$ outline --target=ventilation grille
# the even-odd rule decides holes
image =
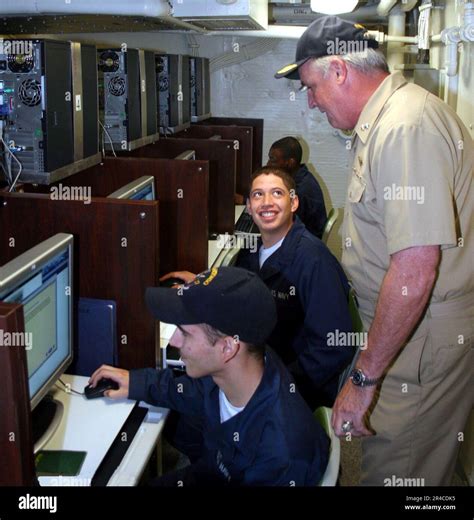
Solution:
[[[11,72],[16,73],[28,73],[33,69],[34,65],[34,59],[33,54],[10,54],[7,59],[8,61],[8,66]]]
[[[27,79],[22,82],[20,86],[18,95],[21,102],[25,105],[31,107],[37,106],[41,101],[41,87],[40,83],[36,80],[32,79]]]
[[[262,30],[262,27],[256,22],[249,18],[236,19],[234,18],[229,20],[221,19],[191,19],[185,20],[194,25],[210,31],[225,31],[248,30]]]
[[[120,64],[120,60],[119,56],[116,52],[112,51],[105,51],[100,54],[99,59],[99,69],[105,72],[116,72],[119,68]]]
[[[169,88],[169,80],[167,76],[165,75],[160,75],[158,79],[159,85],[159,90],[160,92],[164,92],[168,90]]]
[[[120,76],[116,76],[112,77],[108,84],[108,89],[110,94],[114,96],[121,96],[125,94],[126,88],[126,83],[124,78]]]

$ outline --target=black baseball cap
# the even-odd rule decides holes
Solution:
[[[151,287],[146,290],[145,298],[148,306],[155,318],[165,322],[180,325],[187,325],[205,323],[230,336],[237,336],[244,342],[256,345],[264,344],[276,324],[276,308],[273,296],[265,284],[255,273],[236,267],[218,267],[199,273],[195,280],[176,289],[163,287]]]
[[[296,52],[295,61],[279,70],[274,76],[278,79],[284,77],[297,80],[299,79],[299,67],[305,63],[309,58],[317,58],[332,55],[339,55],[354,51],[358,42],[364,42],[364,48],[378,48],[378,42],[372,38],[368,38],[366,29],[361,25],[344,20],[336,16],[322,16],[310,24],[298,41]]]

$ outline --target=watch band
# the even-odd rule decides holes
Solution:
[[[373,379],[369,379],[360,368],[356,368],[351,371],[350,379],[355,386],[365,387],[363,386],[374,386],[378,384],[382,378],[381,377]]]

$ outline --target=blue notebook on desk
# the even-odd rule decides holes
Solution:
[[[117,337],[116,302],[111,300],[96,299],[90,298],[80,298],[78,305],[78,349],[73,365],[69,371],[76,375],[89,376],[99,367],[103,364],[116,366],[118,362]]]

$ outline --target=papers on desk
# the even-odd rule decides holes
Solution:
[[[86,451],[87,455],[81,469],[80,474],[74,477],[39,477],[39,481],[42,486],[54,485],[75,486],[89,486],[93,476],[112,443],[135,405],[135,401],[128,400],[118,401],[100,398],[91,400],[87,400],[84,396],[67,393],[56,388],[54,397],[64,403],[65,411],[58,430],[44,448],[46,450],[77,450]],[[84,379],[82,387],[87,383],[88,378],[80,378],[75,376],[79,379]],[[81,386],[73,383],[73,388]]]

